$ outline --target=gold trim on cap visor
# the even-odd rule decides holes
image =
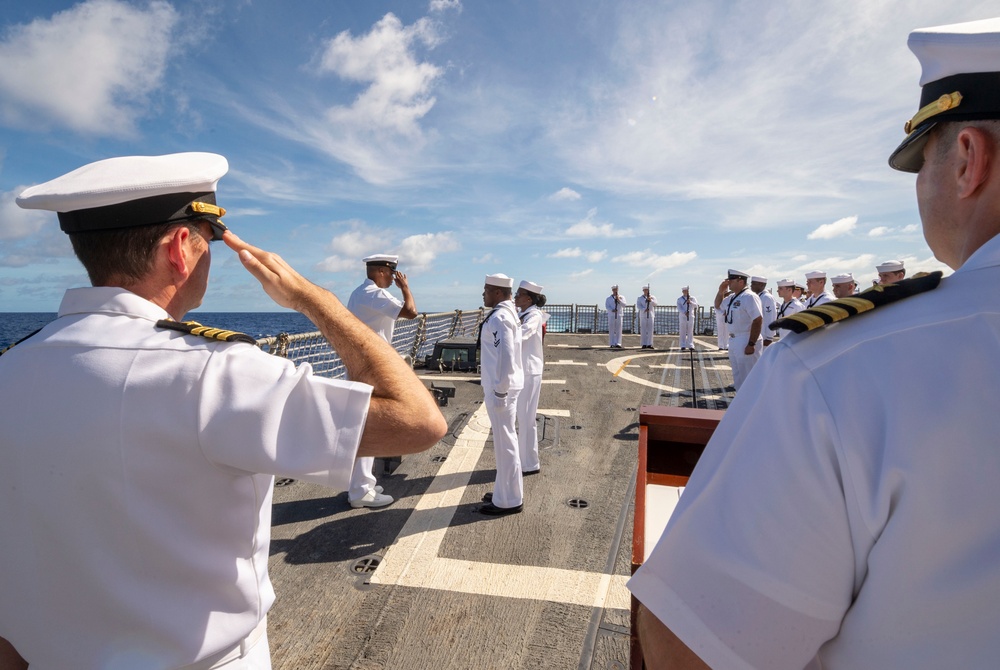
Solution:
[[[917,112],[904,126],[904,131],[908,135],[917,127],[926,120],[936,115],[959,106],[963,98],[962,93],[955,91],[949,94],[945,94],[941,96],[936,100],[926,105]]]
[[[190,208],[196,213],[213,215],[219,217],[224,216],[227,211],[223,208],[213,204],[196,201],[190,204]]]

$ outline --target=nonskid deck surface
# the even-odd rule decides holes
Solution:
[[[346,494],[297,481],[275,488],[270,572],[278,598],[269,615],[268,631],[274,668],[376,668],[430,670],[497,668],[628,668],[629,634],[629,594],[624,585],[629,573],[639,407],[644,404],[725,408],[733,396],[727,354],[716,349],[714,338],[698,338],[695,353],[678,351],[676,336],[658,336],[655,350],[640,350],[638,338],[626,336],[625,349],[608,349],[606,335],[549,334],[546,338],[544,375],[539,408],[541,473],[525,477],[524,513],[496,518],[475,513],[484,493],[492,490],[495,463],[478,374],[417,371],[428,380],[452,382],[457,393],[442,409],[452,430],[428,452],[405,457],[392,475],[379,475],[379,483],[397,502],[380,510],[351,509]]]

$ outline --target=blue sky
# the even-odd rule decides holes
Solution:
[[[218,188],[226,222],[246,240],[278,253],[309,278],[345,299],[363,276],[363,255],[398,252],[422,312],[477,307],[485,274],[499,272],[542,284],[551,304],[602,302],[613,282],[631,302],[648,281],[662,305],[673,303],[686,283],[706,306],[730,266],[775,280],[812,271],[853,272],[863,286],[871,283],[877,262],[902,257],[911,271],[941,269],[922,238],[914,195],[914,176],[889,170],[886,161],[917,106],[919,65],[904,44],[910,29],[989,17],[992,2],[866,0],[699,2],[616,0],[426,0],[418,3],[339,0],[49,1],[0,0],[0,311],[56,311],[64,289],[88,283],[52,213],[17,209],[13,199],[24,188],[109,156],[207,150],[227,156],[231,169]],[[227,248],[215,244],[206,312],[277,310]]]

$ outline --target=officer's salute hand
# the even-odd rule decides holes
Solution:
[[[231,231],[226,231],[222,240],[237,253],[244,266],[261,284],[265,292],[280,306],[302,311],[308,301],[308,295],[324,290],[303,277],[278,255],[247,244]]]
[[[400,272],[394,272],[394,282],[397,287],[401,289],[408,288],[408,284],[407,279],[405,274]]]

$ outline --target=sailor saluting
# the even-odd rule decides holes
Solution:
[[[345,490],[356,455],[392,455],[422,450],[434,444],[448,428],[433,399],[392,347],[350,314],[334,295],[303,278],[279,257],[243,242],[222,224],[223,209],[216,204],[216,184],[229,168],[225,158],[208,152],[126,157],[98,161],[21,193],[18,205],[56,212],[94,286],[67,290],[56,320],[0,358],[0,538],[0,562],[0,634],[32,667],[71,668],[147,667],[270,668],[265,617],[275,598],[268,574],[272,485],[276,474]],[[211,241],[222,239],[278,305],[298,310],[312,320],[341,355],[353,382],[317,377],[246,342],[199,338],[157,322],[175,323],[203,301],[209,274]]]

